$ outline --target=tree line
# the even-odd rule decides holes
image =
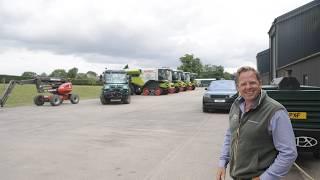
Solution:
[[[195,58],[193,54],[186,54],[182,57],[180,57],[180,59],[181,65],[176,69],[182,70],[188,72],[196,73],[197,74],[197,78],[207,78],[226,79],[233,79],[234,76],[233,75],[229,73],[224,71],[224,67],[220,65],[205,64],[203,65],[200,59],[196,57]]]
[[[224,71],[224,67],[220,65],[204,64],[204,66],[200,59],[201,58],[194,57],[194,55],[192,54],[185,54],[185,55],[179,58],[181,64],[177,69],[187,72],[197,73],[197,78],[206,78],[227,79],[233,79],[233,75],[229,73]],[[54,77],[67,78],[73,80],[91,80],[93,81],[98,79],[98,75],[97,73],[92,71],[88,71],[87,73],[80,73],[78,72],[78,68],[74,67],[75,68],[72,68],[67,71],[63,69],[56,69],[48,75],[45,73],[40,74],[40,76],[50,77]],[[29,71],[27,72],[23,72],[22,76],[25,77],[34,77],[38,75],[34,72]]]

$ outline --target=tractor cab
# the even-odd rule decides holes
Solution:
[[[100,100],[102,104],[108,104],[112,101],[120,101],[125,104],[129,104],[130,102],[130,96],[129,79],[126,71],[122,70],[105,70],[101,76],[100,75],[102,83],[103,81],[103,86],[102,91],[100,96]]]

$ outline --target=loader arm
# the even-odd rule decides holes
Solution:
[[[17,82],[16,80],[11,80],[5,90],[0,98],[0,103],[1,107],[3,107],[11,93]]]
[[[36,84],[38,90],[39,92],[39,87],[38,87],[40,83],[38,79],[30,79],[28,80],[10,80],[9,84],[8,84],[3,93],[1,97],[0,98],[0,105],[2,108],[5,104],[10,95],[16,84],[22,85],[25,84]]]

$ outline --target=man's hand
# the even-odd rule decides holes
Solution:
[[[222,167],[218,167],[217,175],[216,176],[216,180],[225,180],[226,170],[226,169]]]

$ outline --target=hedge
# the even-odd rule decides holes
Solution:
[[[85,79],[75,79],[70,81],[73,83],[71,84],[76,85],[102,85],[102,82],[98,81],[99,80]],[[9,75],[0,75],[0,83],[9,83],[11,79],[12,80],[22,80],[33,79],[30,77],[19,76]]]

